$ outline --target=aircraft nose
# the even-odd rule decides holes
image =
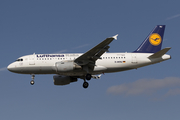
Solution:
[[[15,67],[12,62],[10,65],[8,65],[7,69],[12,72],[13,72]]]
[[[23,71],[24,70],[20,67],[18,65],[15,61],[14,63],[12,63],[9,65],[8,65],[7,69],[11,72],[18,73],[22,73]]]
[[[12,70],[12,64],[8,65],[7,69],[10,71]]]

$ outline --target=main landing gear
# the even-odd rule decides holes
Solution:
[[[33,79],[29,82],[31,83],[29,84],[34,85],[35,82],[34,81],[35,75],[33,73],[31,78]]]
[[[83,85],[83,88],[88,88],[89,84],[89,83],[85,81],[88,80],[88,81],[91,80],[92,76],[91,74],[87,74],[85,77]]]
[[[89,84],[88,82],[84,81],[83,86],[83,88],[88,88]]]
[[[92,76],[91,74],[87,74],[86,76],[86,80],[91,80]]]

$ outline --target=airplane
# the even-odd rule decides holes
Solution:
[[[119,72],[134,69],[161,62],[172,58],[170,55],[166,54],[172,47],[168,47],[161,50],[161,49],[165,27],[165,25],[157,25],[150,33],[136,50],[130,53],[109,53],[109,45],[113,40],[117,40],[118,34],[112,37],[107,38],[103,41],[88,51],[84,53],[48,54],[35,54],[23,56],[19,58],[8,66],[7,69],[12,72],[22,74],[29,74],[32,76],[32,80],[30,82],[31,85],[34,85],[34,79],[36,74],[55,74],[53,77],[54,81],[54,85],[67,85],[73,82],[76,82],[79,78],[84,80],[83,85],[84,88],[88,88],[89,84],[87,81],[91,80],[91,78],[98,79],[101,77],[101,74],[108,73]]]

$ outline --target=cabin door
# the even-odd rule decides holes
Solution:
[[[30,55],[29,58],[29,65],[35,65],[35,55],[33,54],[34,55]]]

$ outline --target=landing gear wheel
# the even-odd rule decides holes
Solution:
[[[84,88],[88,88],[89,84],[88,82],[84,82],[83,85]]]
[[[32,85],[34,85],[35,81],[34,83],[34,80],[31,80],[30,83]]]
[[[92,78],[91,74],[87,74],[86,76],[86,80],[90,80]]]
[[[33,79],[29,82],[31,83],[29,84],[34,85],[35,82],[34,81],[35,75],[33,73],[31,78]]]

